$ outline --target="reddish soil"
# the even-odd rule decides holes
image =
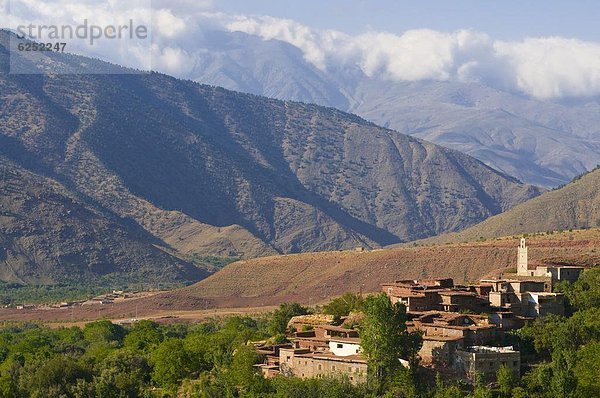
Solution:
[[[516,267],[517,236],[480,242],[432,246],[404,247],[367,252],[343,251],[267,257],[233,263],[210,277],[194,285],[182,289],[114,304],[79,307],[73,309],[29,310],[0,309],[0,320],[14,320],[73,321],[103,318],[114,319],[133,318],[137,312],[139,317],[184,316],[185,312],[201,318],[216,308],[254,309],[294,301],[306,304],[316,304],[348,291],[376,292],[380,290],[380,284],[396,280],[451,277],[457,282],[477,281],[484,276],[498,274],[501,269]],[[530,260],[538,262],[552,264],[595,266],[600,265],[600,230],[588,230],[549,235],[538,235],[528,239]]]

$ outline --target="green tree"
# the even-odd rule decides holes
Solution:
[[[361,323],[360,333],[362,350],[368,361],[369,377],[369,383],[380,392],[389,375],[401,366],[399,359],[404,358],[413,362],[422,342],[419,334],[406,333],[406,309],[404,305],[397,303],[392,305],[386,294],[381,294],[367,297],[363,305],[365,315]]]
[[[170,339],[162,342],[151,355],[151,361],[153,366],[152,379],[159,385],[169,389],[175,389],[182,380],[191,374],[190,369],[192,362],[184,348],[182,341],[178,339]]]
[[[360,311],[364,302],[363,298],[359,295],[354,293],[348,292],[339,297],[332,300],[322,308],[325,314],[333,315],[335,317],[341,317],[349,315],[350,312]]]
[[[391,371],[389,375],[388,380],[385,386],[385,391],[384,398],[417,398],[419,394],[416,384],[414,375],[411,369],[400,367]]]
[[[198,372],[210,370],[214,365],[213,361],[211,336],[209,334],[198,331],[189,334],[183,341],[185,349],[189,354],[191,362],[192,369]]]
[[[257,369],[254,365],[259,362],[258,354],[254,348],[246,345],[242,345],[236,349],[231,366],[229,374],[230,378],[234,385],[234,391],[242,396],[246,395],[254,397],[263,396],[270,389],[267,381],[261,374],[257,373]]]
[[[567,297],[569,302],[575,309],[580,310],[595,308],[600,308],[600,268],[597,267],[585,270],[577,281],[571,284],[561,284],[560,290],[564,292]]]
[[[135,350],[148,351],[157,346],[163,341],[164,336],[158,324],[148,320],[140,320],[134,324],[132,328],[128,332],[124,340],[124,346]]]
[[[553,352],[552,369],[552,377],[550,385],[550,390],[553,397],[562,398],[572,397],[575,391],[576,385],[576,380],[572,368],[572,358],[570,358],[573,354],[558,349],[557,351]]]
[[[114,346],[118,346],[122,343],[126,333],[125,329],[122,326],[114,324],[107,320],[103,320],[86,324],[83,330],[85,340],[91,343],[106,343]]]
[[[512,394],[511,398],[527,398],[527,391],[522,387],[515,387],[512,392]]]
[[[435,388],[434,398],[462,398],[464,395],[460,388],[457,385],[445,386],[444,382],[440,374],[436,373]]]
[[[307,315],[310,311],[306,308],[297,303],[285,303],[281,304],[279,308],[272,313],[268,327],[269,333],[273,336],[280,334],[285,334],[287,331],[287,326],[291,318],[295,316],[303,315]]]
[[[279,377],[272,380],[271,385],[275,391],[271,396],[275,398],[294,398],[298,397],[305,398],[355,398],[374,397],[366,392],[363,386],[354,387],[347,378],[337,378],[329,377],[309,379],[289,378]],[[264,397],[264,394],[257,397]]]
[[[106,398],[135,397],[141,397],[145,387],[149,381],[150,371],[150,367],[146,358],[134,352],[121,350],[113,353],[102,362],[99,367],[99,374],[94,381],[94,392],[97,397]]]
[[[595,341],[595,342],[587,344],[580,349],[577,354],[577,362],[574,373],[577,380],[577,386],[578,396],[583,397],[600,397],[600,370],[598,362],[600,358],[600,341]]]
[[[485,384],[484,378],[483,374],[479,373],[478,372],[475,376],[473,395],[473,398],[492,398],[492,391]]]
[[[88,346],[86,349],[86,356],[96,362],[100,362],[109,355],[114,350],[121,347],[126,333],[125,329],[121,325],[116,325],[107,320],[88,323],[83,329],[84,339]]]
[[[78,380],[90,381],[92,377],[90,370],[72,358],[57,356],[41,363],[32,363],[27,366],[28,373],[21,378],[21,388],[28,392],[28,396],[34,398],[59,398],[72,396],[72,387],[76,385]]]
[[[499,368],[497,372],[497,381],[499,386],[500,392],[502,397],[510,397],[516,382],[514,373],[508,366],[504,365]]]

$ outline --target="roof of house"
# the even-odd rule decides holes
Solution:
[[[361,339],[359,338],[351,338],[337,337],[333,337],[328,340],[335,342],[341,342],[346,343],[359,344],[361,343]]]
[[[366,364],[367,360],[361,355],[338,356],[332,353],[313,353],[309,354],[304,354],[300,357],[311,357],[315,359],[327,360],[339,362],[356,363]]]
[[[326,325],[319,325],[316,327],[322,328],[329,331],[333,331],[347,333],[357,333],[357,331],[353,329],[350,329],[338,326]]]
[[[439,341],[443,342],[450,341],[457,341],[462,340],[465,338],[461,336],[444,336],[428,335],[424,335],[423,334],[422,339],[426,341]]]
[[[440,291],[439,294],[443,296],[476,296],[476,293],[472,292],[464,291],[447,290],[443,291]]]

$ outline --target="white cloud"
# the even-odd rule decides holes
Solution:
[[[478,80],[498,86],[503,89],[517,90],[541,99],[600,95],[600,43],[555,37],[547,38],[529,38],[514,42],[494,41],[485,34],[466,30],[444,33],[427,29],[411,30],[400,35],[383,32],[371,32],[352,37],[335,31],[315,31],[293,21],[264,17],[246,17],[230,16],[231,22],[224,23],[226,28],[260,36],[265,39],[278,39],[288,42],[303,50],[306,59],[322,70],[338,62],[358,65],[366,75],[401,81],[413,81],[426,79],[439,80]]]
[[[579,40],[556,37],[549,38],[531,38],[515,43],[499,42],[495,43],[495,50],[499,57],[505,57],[512,68],[511,72],[515,77],[518,89],[535,97],[545,99],[596,95],[600,94],[600,43],[583,42]]]
[[[161,48],[157,46],[153,46],[153,67],[158,70],[167,71],[171,74],[179,76],[184,76],[190,73],[194,65],[194,57],[180,48],[165,47]]]
[[[354,36],[331,30],[315,30],[292,20],[261,16],[230,15],[211,11],[213,0],[153,0],[153,25],[152,66],[163,72],[188,78],[195,65],[202,62],[203,47],[200,40],[206,31],[216,29],[244,32],[268,40],[275,39],[287,42],[299,48],[307,61],[322,70],[343,67],[359,68],[368,76],[396,81],[437,80],[481,81],[503,89],[519,91],[540,99],[548,99],[600,95],[600,43],[556,37],[544,38],[528,38],[515,42],[495,41],[486,34],[467,30],[446,33],[427,29],[410,30],[400,34],[372,31]],[[11,7],[12,21],[32,21],[40,23],[72,23],[87,15],[93,15],[96,21],[107,24],[134,15],[143,20],[148,19],[142,7],[148,0],[121,1],[113,0],[102,2],[87,0],[12,0],[19,7]],[[142,51],[132,52],[112,42],[94,47],[92,55],[102,57],[110,61],[136,67],[142,62]],[[0,23],[6,26],[8,17],[3,13],[0,17]],[[0,9],[6,9],[7,0],[0,0]],[[87,54],[84,47],[80,52]]]
[[[285,41],[303,50],[306,59],[323,70],[326,66],[326,55],[335,49],[327,46],[337,39],[342,40],[347,40],[347,36],[337,32],[316,32],[303,25],[291,20],[268,17],[257,18],[242,16],[233,16],[230,22],[225,21],[225,27],[231,31],[239,31],[259,36],[267,40],[274,39]],[[222,19],[227,19],[227,16],[219,14]],[[338,37],[330,37],[336,35]]]

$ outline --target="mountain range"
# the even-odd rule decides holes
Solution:
[[[8,33],[0,34],[0,159],[3,167],[0,218],[0,259],[3,280],[33,283],[80,279],[125,275],[132,280],[168,280],[184,282],[200,279],[207,273],[191,264],[190,256],[207,254],[228,257],[252,257],[273,254],[383,246],[463,229],[538,195],[541,191],[493,169],[467,155],[374,124],[356,116],[335,109],[229,91],[155,73],[140,73],[96,60],[60,53],[9,53]],[[10,61],[29,74],[8,74]]]
[[[600,101],[596,98],[549,101],[536,100],[519,93],[504,91],[480,82],[432,81],[405,82],[388,80],[377,75],[367,77],[359,67],[350,65],[320,69],[307,61],[300,49],[286,42],[275,40],[264,40],[259,37],[240,32],[209,31],[197,38],[196,63],[180,77],[231,89],[286,100],[293,100],[333,107],[359,115],[379,125],[466,153],[480,160],[489,166],[528,183],[549,188],[569,182],[573,177],[590,170],[600,163]]]
[[[558,189],[543,194],[514,208],[457,233],[447,234],[427,239],[426,242],[437,243],[471,241],[477,239],[487,239],[502,236],[546,232],[550,234],[556,231],[579,229],[600,228],[600,166],[594,170],[578,177],[568,184]]]

